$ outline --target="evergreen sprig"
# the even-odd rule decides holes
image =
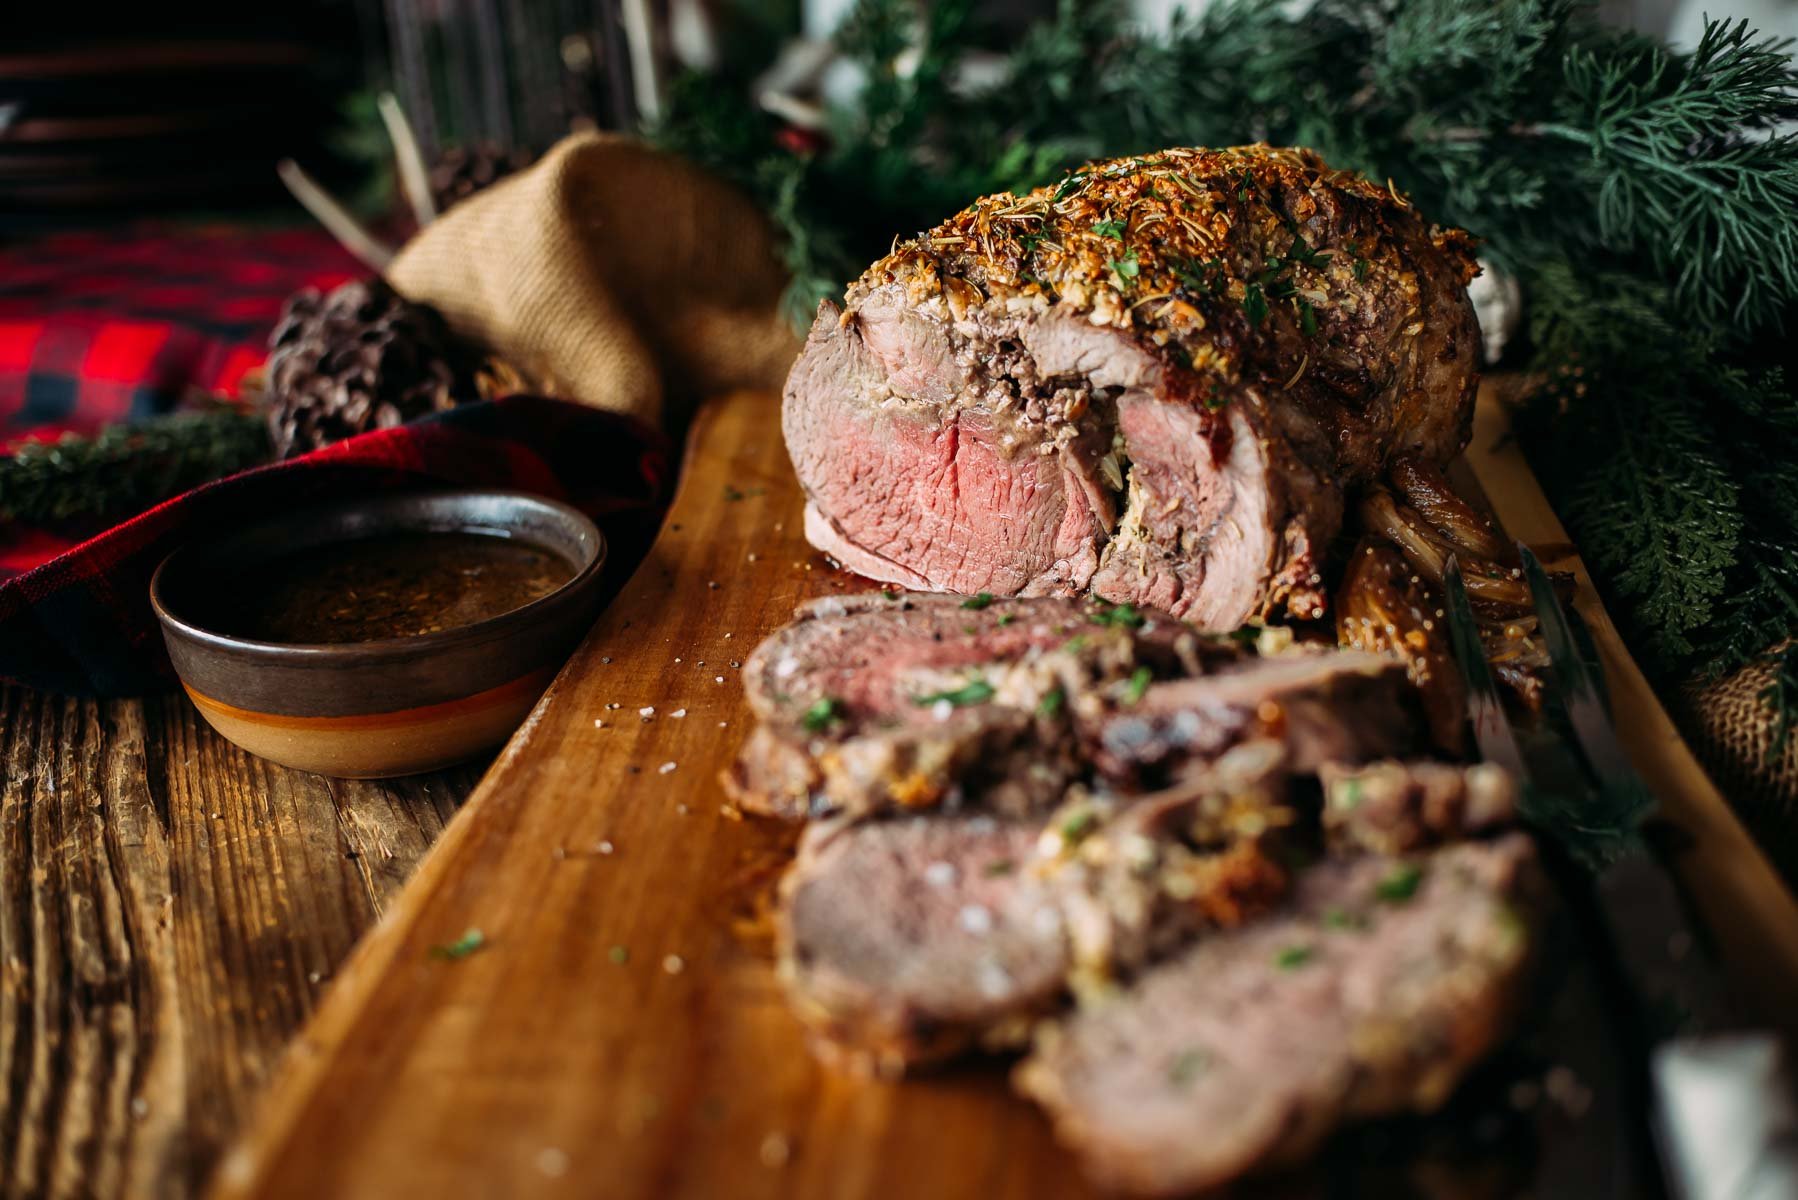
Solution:
[[[68,434],[55,441],[26,443],[0,458],[0,521],[47,522],[82,516],[114,516],[135,513],[184,490],[268,460],[271,453],[266,424],[261,416],[222,406],[214,410],[168,415],[133,424],[112,426],[89,438]]]
[[[995,79],[977,88],[957,85],[981,39],[964,0],[859,0],[840,43],[867,83],[854,104],[833,113],[830,146],[798,157],[777,146],[778,121],[743,102],[758,61],[685,82],[660,139],[740,181],[763,199],[786,235],[793,312],[801,318],[887,249],[893,236],[929,227],[982,194],[1041,183],[1085,159],[1179,145],[1225,145],[1257,140],[1314,147],[1333,163],[1393,181],[1434,218],[1473,231],[1487,256],[1522,282],[1531,321],[1505,364],[1541,380],[1523,427],[1544,479],[1650,668],[1664,675],[1724,671],[1763,656],[1798,629],[1798,412],[1784,333],[1798,290],[1798,140],[1781,126],[1798,115],[1798,83],[1788,43],[1759,36],[1744,23],[1712,22],[1691,54],[1598,23],[1592,6],[1572,0],[1324,0],[1302,7],[1271,0],[1218,0],[1156,37],[1133,29],[1116,3],[1070,0],[1015,41]],[[1798,686],[1769,697],[1798,715]]]

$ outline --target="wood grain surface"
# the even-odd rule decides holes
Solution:
[[[263,763],[224,743],[181,697],[120,701],[75,700],[0,686],[0,1196],[173,1197],[196,1194],[292,1037],[360,935],[386,906],[478,777],[478,766],[386,784],[332,781]]]
[[[715,778],[745,730],[737,662],[803,598],[847,585],[802,543],[799,496],[780,443],[775,398],[743,394],[711,404],[696,424],[681,492],[653,554],[595,629],[384,920],[358,950],[299,1039],[248,1136],[228,1153],[214,1184],[216,1196],[1017,1197],[1070,1197],[1086,1190],[1030,1105],[1009,1098],[996,1071],[961,1071],[891,1086],[830,1075],[810,1059],[769,968],[764,905],[791,833],[723,810]],[[1717,921],[1746,932],[1726,944],[1761,960],[1750,973],[1780,1001],[1792,1000],[1798,912],[1712,791],[1670,801],[1701,838],[1693,854]],[[1493,427],[1483,421],[1474,467],[1511,519],[1525,517],[1541,497],[1500,470]],[[1662,772],[1652,744],[1666,733],[1627,688],[1622,699],[1627,730],[1669,784],[1703,782],[1693,771]],[[460,960],[433,958],[432,948],[481,929],[485,947]],[[1532,538],[1548,528],[1538,513],[1517,527]]]

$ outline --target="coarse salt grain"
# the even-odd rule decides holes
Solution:
[[[958,921],[962,928],[971,934],[989,934],[993,927],[993,915],[991,910],[981,905],[966,905],[958,912]]]
[[[673,772],[676,768],[676,763],[672,761],[663,763],[658,769],[658,772],[663,775]]]
[[[605,723],[603,719],[595,719],[594,724],[595,728],[605,728]]]
[[[614,853],[616,846],[608,839],[597,843],[596,850],[602,855],[610,855]]]
[[[681,973],[685,965],[684,961],[679,955],[671,954],[665,957],[663,961],[663,969],[667,974],[674,975]]]
[[[719,684],[723,684],[725,680],[723,676],[715,676],[715,683]]]
[[[955,883],[957,874],[952,864],[944,861],[937,861],[929,864],[924,871],[924,878],[926,882],[936,887],[949,887]]]
[[[677,719],[684,718],[687,714],[687,709],[683,707],[672,712],[670,716]]]
[[[654,716],[656,711],[654,706],[644,706],[638,710],[640,716],[647,718]]]
[[[761,1144],[760,1151],[760,1159],[763,1165],[771,1169],[783,1167],[789,1161],[791,1154],[791,1145],[789,1139],[783,1134],[776,1132],[767,1135]]]

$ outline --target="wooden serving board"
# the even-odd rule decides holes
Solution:
[[[748,393],[714,401],[695,423],[682,487],[654,552],[597,625],[390,910],[338,976],[243,1140],[227,1154],[214,1181],[214,1195],[323,1197],[604,1195],[608,1197],[1065,1197],[1089,1193],[1038,1112],[1008,1094],[1000,1071],[975,1069],[895,1085],[843,1078],[816,1066],[781,996],[768,959],[766,904],[793,832],[726,812],[716,780],[747,728],[736,664],[804,598],[859,584],[830,568],[802,542],[800,495],[781,446],[776,398]],[[1695,839],[1688,874],[1743,981],[1783,1014],[1798,995],[1798,909],[1689,756],[1593,599],[1583,572],[1581,607],[1605,653],[1620,724],[1642,768]],[[1519,455],[1503,446],[1502,410],[1483,402],[1470,465],[1510,529],[1535,543],[1566,540]],[[486,945],[460,960],[432,956],[475,927]]]

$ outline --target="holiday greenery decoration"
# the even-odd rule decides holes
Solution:
[[[1040,185],[1084,160],[1175,146],[1220,146],[1258,140],[1304,146],[1408,193],[1424,214],[1475,233],[1487,260],[1522,283],[1529,319],[1503,365],[1525,380],[1520,423],[1538,469],[1650,667],[1662,675],[1723,672],[1766,655],[1798,631],[1798,418],[1785,332],[1798,292],[1798,141],[1776,126],[1798,115],[1798,80],[1787,44],[1760,37],[1741,24],[1713,23],[1690,55],[1598,23],[1591,7],[1568,0],[1320,0],[1301,7],[1273,0],[1217,0],[1159,37],[1131,29],[1114,3],[1067,3],[1010,47],[1001,69],[978,88],[959,84],[984,42],[969,0],[860,0],[836,37],[864,81],[854,105],[832,110],[824,133],[794,130],[745,101],[749,82],[766,64],[750,58],[680,82],[658,139],[750,188],[783,230],[792,277],[788,308],[800,322],[901,235],[928,228],[979,195]],[[1798,655],[1784,652],[1766,698],[1789,719],[1798,714]]]
[[[89,438],[69,433],[58,440],[24,443],[0,459],[0,521],[43,523],[77,517],[128,516],[189,488],[267,461],[271,455],[266,423],[262,416],[223,404],[200,411],[176,413],[133,424],[112,426]]]

